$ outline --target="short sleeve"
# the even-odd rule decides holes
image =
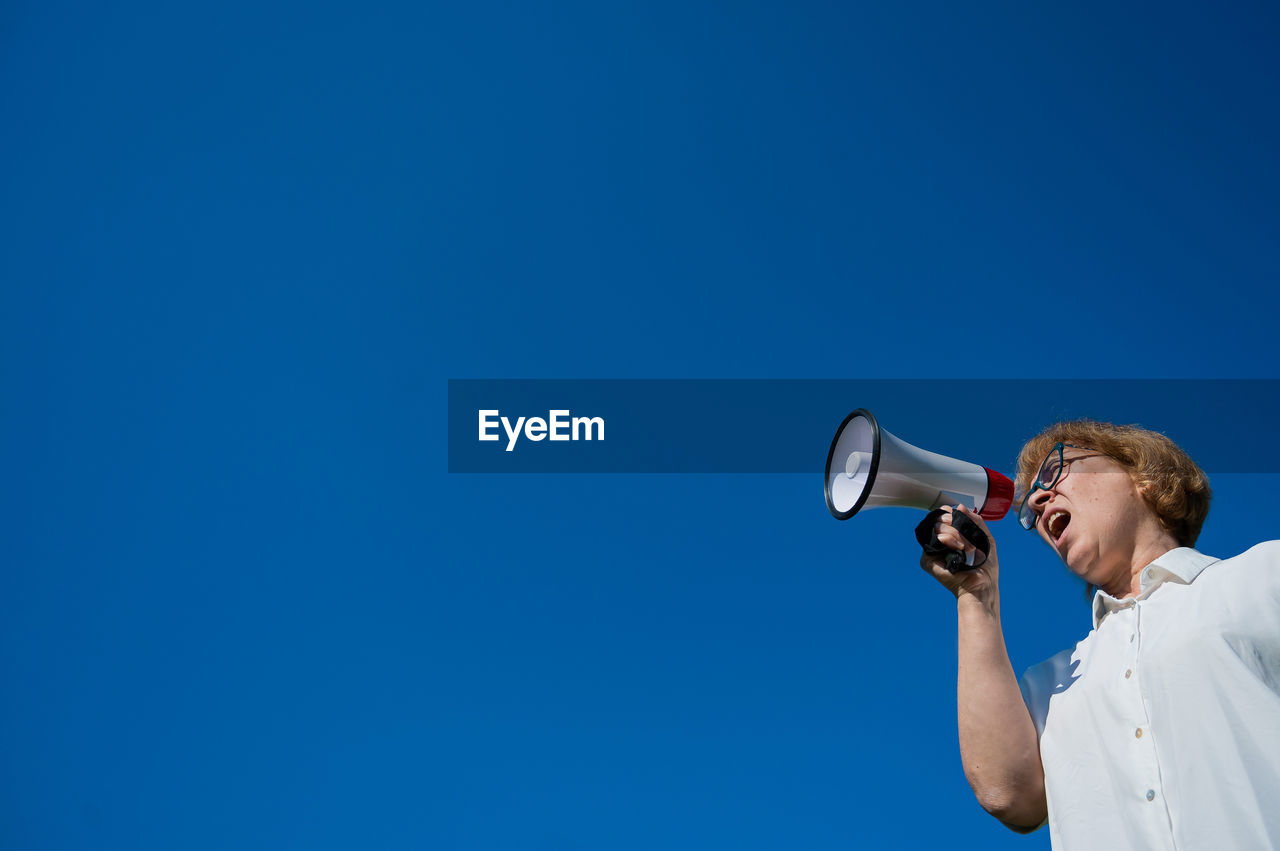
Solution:
[[[1019,685],[1023,699],[1032,717],[1038,736],[1042,736],[1047,719],[1050,700],[1053,695],[1063,691],[1071,680],[1075,664],[1072,659],[1076,648],[1069,648],[1027,669],[1019,680]]]

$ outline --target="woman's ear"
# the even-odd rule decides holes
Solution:
[[[1139,481],[1134,478],[1134,490],[1148,510],[1155,515],[1162,528],[1167,528],[1165,521],[1161,518],[1153,493],[1154,488],[1152,483],[1148,481],[1144,482]]]
[[[1135,490],[1146,502],[1151,503],[1150,494],[1152,483],[1148,481],[1140,481],[1136,476],[1131,473],[1130,478],[1134,485]]]

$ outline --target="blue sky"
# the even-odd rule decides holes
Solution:
[[[1250,5],[794,4],[482,3],[462,5],[10,4],[0,13],[2,288],[4,570],[0,571],[1,840],[10,848],[649,848],[1048,847],[1047,835],[1009,835],[974,805],[960,770],[954,731],[954,617],[950,597],[917,569],[910,512],[883,510],[842,525],[827,516],[814,475],[450,475],[445,471],[447,378],[1272,378],[1280,174],[1275,12]],[[1007,640],[1019,669],[1063,648],[1088,628],[1083,590],[1010,520],[999,525]],[[1270,536],[1274,475],[1213,474],[1216,499],[1200,548],[1225,557]],[[932,423],[885,423],[910,441],[937,433]],[[955,398],[952,407],[981,418],[982,399]],[[1270,444],[1251,427],[1223,438]]]

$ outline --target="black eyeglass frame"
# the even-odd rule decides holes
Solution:
[[[1066,474],[1068,468],[1072,462],[1090,457],[1105,456],[1106,454],[1090,448],[1062,442],[1060,441],[1047,453],[1037,471],[1036,478],[1031,488],[1019,504],[1017,515],[1020,526],[1029,531],[1034,530],[1038,516],[1033,509],[1028,509],[1030,499],[1039,490],[1051,490]],[[1053,480],[1046,484],[1041,481],[1041,474],[1056,452],[1058,459],[1058,465]],[[1081,456],[1066,460],[1064,452],[1066,448],[1076,448],[1095,453],[1095,455]]]

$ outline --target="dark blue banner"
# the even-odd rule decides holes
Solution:
[[[1280,380],[1000,380],[898,379],[852,380],[678,380],[458,379],[448,381],[448,466],[453,473],[821,473],[832,436],[846,415],[855,408],[869,408],[884,429],[917,446],[1011,473],[1021,444],[1051,422],[1084,417],[1146,427],[1169,435],[1209,473],[1278,472],[1280,464],[1270,445],[1280,410]]]

